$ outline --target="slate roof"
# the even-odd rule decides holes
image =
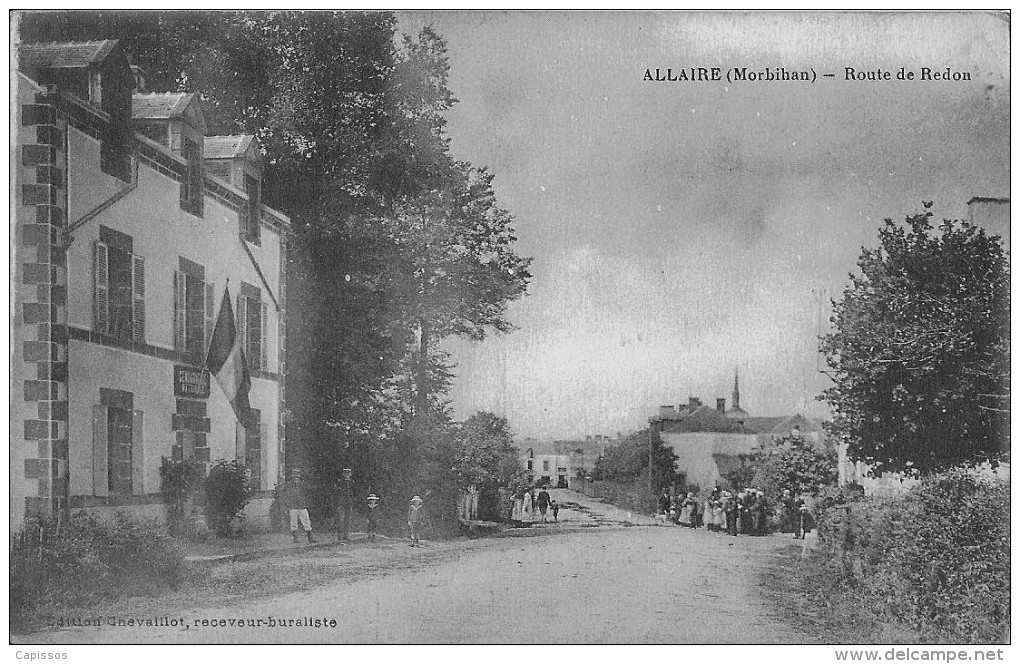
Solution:
[[[536,456],[545,455],[555,455],[559,454],[555,444],[547,441],[530,440],[526,440],[518,442],[518,449],[522,457],[527,457],[528,450],[531,449]]]
[[[790,433],[797,426],[803,434],[820,430],[820,425],[798,413],[790,416],[772,417],[750,417],[743,422],[748,431],[763,434],[785,435]]]
[[[204,159],[227,159],[244,155],[254,141],[254,137],[250,135],[232,135],[228,136],[206,136],[204,140]]]
[[[48,42],[44,43],[22,44],[19,48],[20,61],[19,65],[21,69],[64,68],[83,68],[103,61],[118,43],[118,39],[97,41],[66,43]]]
[[[729,419],[711,406],[704,405],[692,409],[685,409],[679,412],[676,418],[670,418],[663,421],[663,430],[673,432],[729,432],[738,433],[744,431],[739,422]]]
[[[739,407],[732,407],[726,411],[726,416],[733,419],[746,419],[749,415],[745,410]]]
[[[181,116],[194,97],[194,93],[145,93],[132,95],[132,119],[169,119]]]

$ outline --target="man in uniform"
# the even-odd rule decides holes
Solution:
[[[337,536],[338,541],[349,540],[350,524],[354,503],[354,493],[352,477],[352,469],[348,468],[342,469],[342,477],[337,481],[338,499],[338,506],[336,522]]]
[[[294,468],[291,472],[291,479],[283,485],[281,492],[281,499],[289,514],[290,529],[294,542],[298,543],[298,536],[297,531],[299,523],[303,528],[310,543],[314,542],[308,509],[306,491],[300,468]]]

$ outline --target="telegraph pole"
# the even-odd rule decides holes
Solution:
[[[653,436],[654,418],[649,418],[648,437],[648,478],[650,495],[654,501],[656,495],[656,491],[654,486],[653,473]]]

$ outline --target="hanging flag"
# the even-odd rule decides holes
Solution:
[[[229,293],[229,288],[225,287],[224,296],[212,336],[206,361],[206,365],[221,387],[232,406],[239,422],[245,425],[249,420],[249,392],[251,384],[246,361],[237,330]]]

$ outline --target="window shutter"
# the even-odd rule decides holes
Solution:
[[[133,261],[132,316],[132,337],[135,342],[144,343],[145,339],[145,279],[144,258],[140,256],[132,256]]]
[[[237,337],[241,348],[244,352],[245,357],[250,367],[250,358],[247,358],[246,333],[246,298],[239,293],[237,297],[236,320],[236,327]]]
[[[107,407],[99,405],[93,407],[93,492],[95,496],[109,496],[108,426],[108,411]]]
[[[211,343],[215,322],[215,289],[213,283],[205,283],[205,337],[206,341],[204,354],[207,356],[209,347]]]
[[[178,271],[174,271],[174,347],[176,351],[182,352],[186,351],[185,344],[186,302],[186,287],[184,274]]]
[[[94,268],[95,295],[94,304],[94,331],[103,334],[109,334],[109,281],[108,258],[108,246],[101,242],[95,242]]]
[[[269,488],[269,482],[266,471],[270,465],[266,455],[269,448],[269,428],[265,422],[259,422],[259,464],[258,468],[259,470],[258,487],[260,491],[267,491]]]
[[[132,471],[131,479],[132,485],[132,493],[135,495],[142,495],[145,493],[144,488],[144,463],[143,426],[143,413],[139,410],[132,410],[132,432],[131,449]]]
[[[268,371],[267,360],[267,320],[268,308],[265,303],[260,303],[261,315],[261,333],[260,356],[260,370],[264,371]]]
[[[250,238],[249,227],[250,207],[247,205],[243,205],[239,211],[239,235],[246,240]]]

